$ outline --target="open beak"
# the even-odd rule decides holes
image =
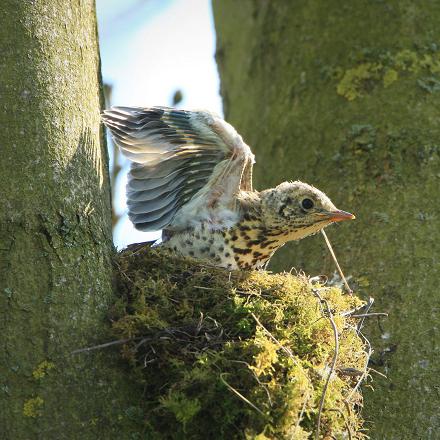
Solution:
[[[333,222],[336,222],[355,219],[355,215],[351,214],[351,213],[340,210],[336,210],[338,211],[333,211],[328,213],[328,219]]]

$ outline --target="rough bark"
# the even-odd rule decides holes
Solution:
[[[107,306],[112,297],[112,273],[111,212],[106,150],[100,123],[101,88],[94,1],[55,0],[43,1],[3,0],[0,18],[0,281],[1,335],[0,358],[0,435],[2,439],[121,438],[122,429],[129,436],[136,405],[136,393],[124,379],[124,371],[118,368],[116,357],[108,351],[92,355],[70,355],[73,350],[92,345],[105,339]]]
[[[257,158],[255,177],[257,189],[273,186],[283,180],[300,179],[322,188],[340,208],[356,212],[358,220],[328,230],[341,264],[356,290],[376,298],[376,311],[387,311],[391,315],[380,327],[373,322],[367,330],[375,350],[372,366],[386,374],[388,378],[374,377],[374,392],[365,389],[365,418],[371,422],[369,435],[375,439],[419,438],[432,439],[440,437],[439,398],[438,378],[440,373],[438,315],[440,308],[438,288],[440,243],[438,194],[440,182],[439,142],[440,66],[440,4],[433,2],[394,1],[378,2],[359,0],[349,2],[307,1],[240,1],[223,0],[213,2],[218,36],[217,58],[219,63],[226,116],[253,148]],[[312,274],[334,271],[320,235],[285,247],[274,259],[271,269],[288,269],[292,266]]]

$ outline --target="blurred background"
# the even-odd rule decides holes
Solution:
[[[105,85],[107,105],[142,106],[174,106],[187,109],[202,108],[222,114],[222,105],[219,93],[220,83],[214,56],[215,50],[215,33],[210,0],[97,0],[97,9],[103,80]],[[160,237],[160,232],[150,233],[136,231],[128,219],[125,198],[126,177],[129,166],[128,161],[121,156],[109,138],[110,162],[113,191],[114,243],[119,250],[129,243],[147,241]]]

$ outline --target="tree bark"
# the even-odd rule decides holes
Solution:
[[[365,297],[372,296],[376,299],[375,311],[389,312],[390,316],[380,325],[373,323],[366,329],[375,350],[371,366],[385,373],[387,378],[374,376],[374,392],[365,389],[365,418],[371,421],[369,436],[375,439],[419,438],[428,439],[440,438],[440,420],[438,410],[440,365],[438,361],[440,296],[438,291],[440,242],[438,197],[440,182],[440,127],[439,123],[440,91],[440,4],[433,2],[394,1],[380,2],[357,0],[349,2],[330,2],[322,0],[303,2],[222,0],[213,2],[217,34],[217,51],[226,116],[256,153],[255,179],[257,188],[264,189],[285,180],[299,179],[313,184],[326,192],[340,209],[356,212],[357,220],[328,230],[341,264],[356,291]],[[287,246],[274,257],[271,269],[288,269],[292,266],[312,274],[333,272],[334,266],[319,235]]]
[[[100,352],[96,355],[70,355],[73,350],[97,344],[107,337],[105,318],[112,295],[111,205],[105,143],[100,125],[101,85],[94,1],[54,0],[39,1],[4,0],[1,7],[0,22],[0,273],[1,342],[0,355],[0,435],[2,439],[74,439],[121,438],[122,429],[127,438],[135,423],[137,395],[110,351]]]

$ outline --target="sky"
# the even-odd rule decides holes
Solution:
[[[178,107],[188,109],[204,108],[222,114],[222,105],[219,93],[220,85],[214,56],[215,50],[215,33],[210,0],[97,0],[97,9],[103,78],[105,83],[112,86],[111,105],[138,106],[171,105],[173,95],[176,90],[181,90],[184,98]],[[116,185],[116,193],[113,202],[117,213],[122,216],[114,231],[114,243],[120,249],[131,243],[151,240],[159,237],[160,233],[147,233],[135,230],[127,216],[125,193],[126,176],[128,171],[128,161],[121,159],[122,170]]]

